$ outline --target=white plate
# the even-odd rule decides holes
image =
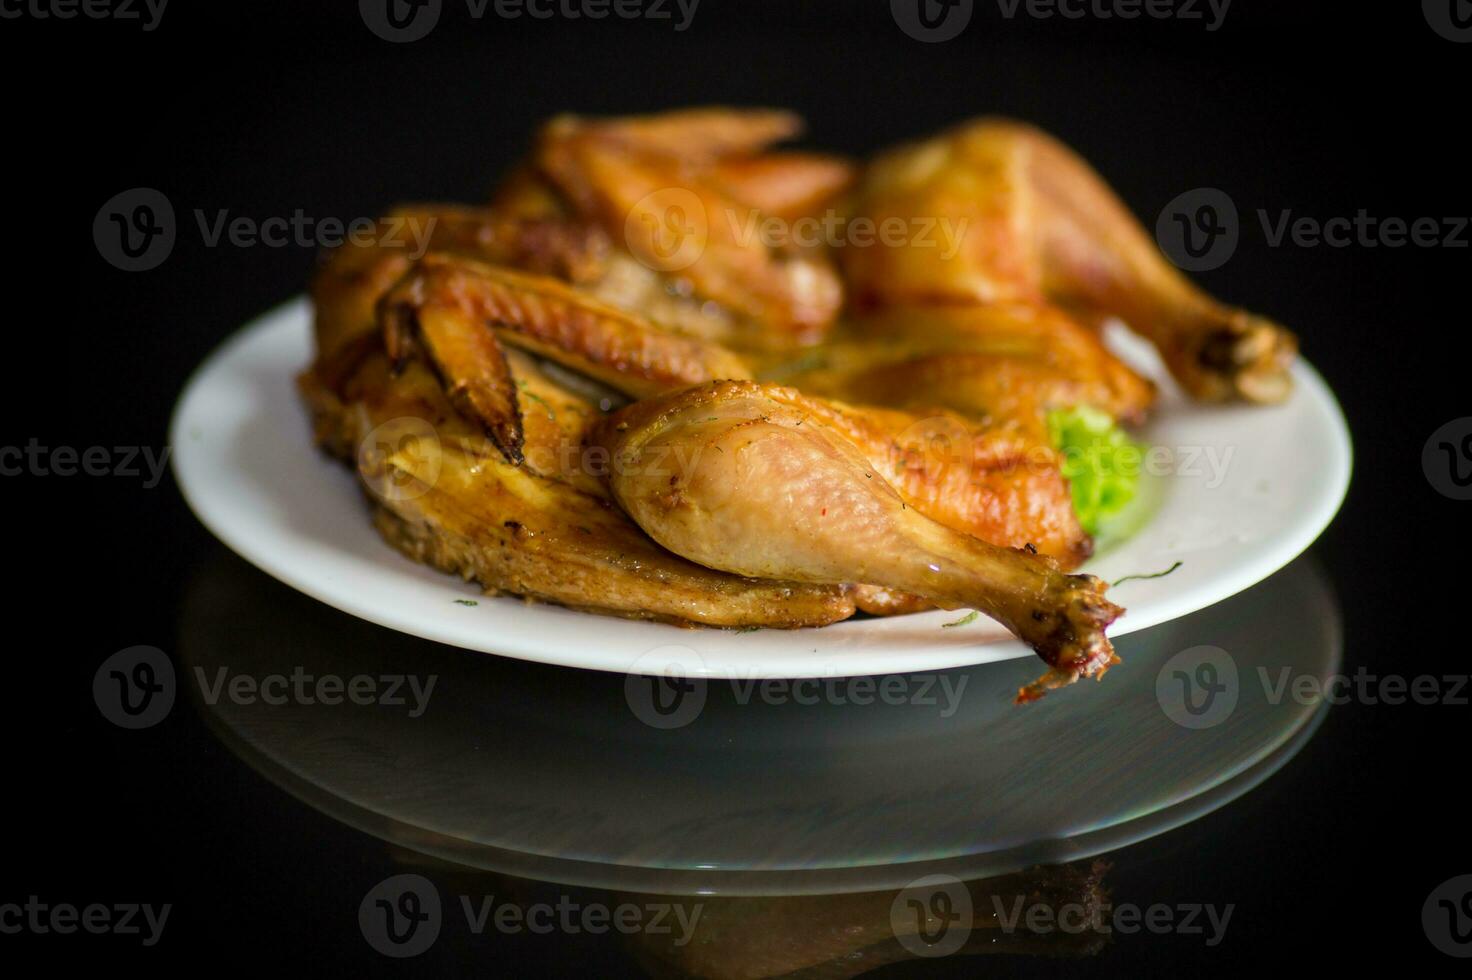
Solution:
[[[310,306],[298,298],[245,327],[209,357],[187,384],[171,423],[174,474],[188,503],[204,524],[233,550],[286,584],[348,613],[403,632],[469,649],[573,667],[745,679],[873,674],[933,670],[1032,655],[985,616],[958,628],[943,628],[961,614],[934,612],[883,619],[850,620],[819,629],[751,631],[697,630],[617,619],[509,598],[480,598],[474,607],[454,601],[478,596],[474,586],[404,558],[377,536],[353,473],[315,450],[292,378],[310,361]],[[1168,621],[1227,598],[1275,572],[1308,546],[1326,526],[1344,498],[1351,466],[1350,434],[1333,396],[1317,373],[1302,361],[1294,368],[1295,393],[1281,406],[1196,406],[1164,380],[1159,410],[1139,438],[1170,453],[1164,474],[1146,481],[1140,528],[1125,540],[1104,546],[1084,569],[1110,580],[1182,565],[1167,577],[1123,582],[1109,596],[1129,611],[1110,630],[1116,636]],[[1113,336],[1126,356],[1159,380],[1163,377],[1153,357],[1131,338]]]

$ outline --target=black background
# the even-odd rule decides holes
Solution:
[[[164,447],[168,414],[190,370],[239,324],[300,291],[314,261],[311,249],[206,247],[189,219],[162,267],[133,275],[109,267],[92,245],[92,219],[107,198],[135,185],[160,188],[181,214],[372,216],[397,200],[481,200],[542,118],[562,110],[612,114],[707,102],[791,106],[809,119],[809,143],[857,155],[983,111],[1028,118],[1080,149],[1148,222],[1177,194],[1202,185],[1226,189],[1249,219],[1234,259],[1199,279],[1210,291],[1289,323],[1341,399],[1357,445],[1355,479],[1343,511],[1315,548],[1343,602],[1347,664],[1383,674],[1466,673],[1464,552],[1471,505],[1439,496],[1421,473],[1421,447],[1436,427],[1468,410],[1467,248],[1270,247],[1250,216],[1259,208],[1316,216],[1445,217],[1472,214],[1465,153],[1472,48],[1437,37],[1416,5],[1236,1],[1217,32],[1197,22],[1004,19],[986,2],[960,39],[928,46],[903,35],[883,2],[703,2],[685,33],[664,22],[472,21],[456,2],[426,40],[393,46],[366,30],[353,3],[176,3],[152,33],[124,21],[0,19],[0,72],[5,100],[7,374],[0,388],[0,445]],[[398,970],[364,946],[350,914],[360,894],[393,868],[379,845],[267,786],[183,711],[149,732],[123,733],[99,717],[90,697],[91,674],[106,655],[134,643],[174,648],[181,597],[194,571],[224,549],[190,516],[170,478],[149,490],[137,478],[4,476],[9,599],[0,901],[174,903],[163,942],[149,950],[122,936],[0,936],[0,963],[24,950],[64,961],[235,971],[281,968],[349,975]],[[1184,830],[1116,856],[1116,890],[1238,904],[1228,942],[1209,950],[1184,937],[1134,937],[1080,964],[1006,960],[1008,973],[1100,973],[1390,964],[1421,974],[1453,966],[1422,935],[1419,906],[1433,886],[1472,867],[1464,804],[1467,707],[1351,705],[1334,710],[1317,738],[1287,769],[1249,797]],[[538,974],[585,968],[633,974],[631,963],[585,940],[487,938],[470,958],[419,964]],[[893,976],[979,969],[964,962],[897,964]]]

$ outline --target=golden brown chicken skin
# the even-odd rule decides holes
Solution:
[[[1181,384],[1197,398],[1270,401],[1287,395],[1293,336],[1270,322],[1210,299],[1171,266],[1103,182],[1067,148],[1034,129],[1002,120],[981,120],[881,155],[862,172],[838,157],[772,149],[802,128],[790,112],[714,108],[611,119],[559,116],[541,129],[529,158],[497,189],[491,207],[421,206],[391,213],[401,232],[337,250],[313,282],[318,359],[300,381],[322,446],[354,464],[384,537],[407,554],[498,591],[623,616],[718,626],[820,626],[862,610],[889,615],[925,608],[975,608],[999,621],[1040,654],[1050,670],[1017,694],[1024,701],[1118,662],[1105,630],[1120,613],[1095,577],[1068,573],[1091,553],[1047,429],[1048,413],[1085,405],[1132,424],[1154,407],[1155,387],[1107,350],[1097,326],[1116,316],[1154,343]],[[751,230],[835,211],[848,218],[949,221],[955,248],[774,242]]]
[[[762,376],[780,380],[815,395],[893,407],[940,406],[975,419],[1010,422],[1041,434],[1046,411],[1088,405],[1126,422],[1142,421],[1155,400],[1155,386],[1109,352],[1098,335],[1060,312],[1045,306],[997,304],[993,305],[888,307],[845,321],[833,339],[788,362],[771,363]]]
[[[380,298],[427,254],[451,254],[576,282],[600,277],[608,249],[601,233],[582,224],[547,215],[517,216],[481,208],[453,205],[410,205],[397,208],[378,221],[375,234],[367,240],[350,240],[330,252],[312,280],[311,293],[315,314],[314,329],[318,358],[328,358],[360,337],[377,331],[376,307]]]
[[[522,450],[516,429],[533,407],[520,402],[502,344],[543,356],[635,398],[715,380],[748,378],[745,362],[717,345],[664,331],[633,314],[607,307],[557,280],[523,274],[456,257],[431,256],[422,261],[386,295],[379,306],[386,349],[395,365],[420,356],[437,372],[449,399],[467,419],[478,420],[511,462],[519,461]],[[807,399],[803,407],[827,424],[841,429],[870,452],[873,465],[906,496],[907,504],[948,525],[1007,547],[1031,546],[1074,566],[1089,554],[1089,540],[1077,522],[1055,453],[1034,430],[1006,419],[982,424],[941,408],[907,412]]]
[[[944,608],[974,607],[1005,626],[1040,654],[1050,671],[1018,692],[1019,702],[1087,676],[1097,677],[1118,660],[1104,630],[1123,610],[1104,599],[1105,584],[1093,576],[1065,574],[1048,556],[993,545],[923,516],[879,470],[872,458],[877,448],[856,441],[855,430],[793,390],[750,382],[717,382],[640,401],[593,425],[589,438],[623,463],[611,468],[608,481],[618,504],[661,545],[700,564],[745,576],[828,584],[864,582],[915,595]],[[646,462],[672,456],[691,461],[682,474],[653,474]]]
[[[980,119],[927,140],[888,151],[870,163],[857,194],[855,212],[877,222],[925,215],[963,229],[956,249],[896,248],[845,249],[842,254],[846,283],[860,305],[1053,304],[1092,324],[1114,316],[1154,343],[1177,380],[1196,398],[1276,401],[1285,398],[1291,386],[1287,370],[1297,349],[1291,333],[1264,318],[1217,302],[1193,285],[1172,265],[1104,181],[1074,152],[1036,128],[1003,119]]]
[[[501,592],[623,617],[722,627],[816,627],[850,617],[855,605],[842,587],[747,578],[699,566],[657,545],[610,500],[601,477],[609,459],[585,447],[582,432],[600,413],[597,406],[546,377],[528,356],[511,350],[507,360],[526,407],[522,464],[509,464],[479,425],[464,416],[445,396],[441,382],[423,363],[413,361],[396,374],[382,351],[369,354],[339,386],[330,389],[311,371],[300,379],[320,445],[356,468],[373,508],[375,525],[390,544],[415,559],[477,582],[490,594]]]
[[[842,307],[843,289],[826,251],[774,245],[751,231],[769,216],[791,219],[830,200],[850,183],[853,169],[836,158],[805,154],[769,154],[770,145],[800,133],[801,119],[783,111],[710,108],[667,113],[657,116],[598,119],[564,116],[549,122],[540,133],[534,159],[537,170],[557,189],[572,213],[600,228],[649,274],[642,295],[667,289],[710,311],[709,323],[692,328],[717,332],[724,341],[755,349],[791,347],[821,339]],[[681,314],[671,325],[700,320],[700,314]],[[622,278],[638,281],[638,269],[626,269]],[[627,294],[635,289],[626,281],[615,286]]]
[[[452,402],[471,418],[478,419],[509,461],[518,463],[522,453],[517,388],[506,361],[503,344],[539,354],[634,397],[715,378],[748,377],[744,361],[715,344],[662,331],[639,316],[602,303],[554,278],[527,274],[457,256],[434,253],[417,263],[377,304],[385,349],[396,367],[418,354],[438,373]]]
[[[1056,452],[1033,432],[1010,423],[988,424],[939,408],[905,411],[849,404],[813,397],[788,386],[764,385],[763,396],[837,432],[860,448],[872,468],[902,497],[905,505],[944,525],[1002,547],[1031,549],[1054,557],[1067,567],[1074,567],[1091,553],[1092,541],[1079,525]]]

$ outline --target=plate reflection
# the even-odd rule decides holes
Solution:
[[[401,847],[460,865],[547,881],[630,892],[714,896],[758,922],[776,896],[824,895],[869,917],[868,901],[884,904],[884,935],[895,940],[887,909],[895,890],[933,873],[971,881],[1087,858],[1181,825],[1241,795],[1284,764],[1311,735],[1326,706],[1297,694],[1339,671],[1341,619],[1327,578],[1312,558],[1300,559],[1269,580],[1217,606],[1118,641],[1122,662],[1099,684],[1084,682],[1024,708],[1011,705],[1012,693],[1039,670],[1031,659],[891,678],[820,678],[802,682],[675,682],[536,665],[446,647],[361,622],[295,592],[222,551],[191,584],[181,628],[182,670],[193,702],[228,746],[269,779],[331,816]],[[1099,871],[1088,861],[1059,872],[1058,887],[1097,890]]]

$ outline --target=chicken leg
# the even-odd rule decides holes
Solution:
[[[974,607],[1000,622],[1037,652],[1051,669],[1017,694],[1022,703],[1084,676],[1098,676],[1118,660],[1104,630],[1123,610],[1104,598],[1105,584],[1094,576],[1064,574],[1053,559],[1022,549],[1001,548],[937,523],[911,508],[870,462],[863,447],[794,391],[752,382],[726,381],[695,387],[638,402],[593,425],[588,438],[610,452],[609,488],[620,505],[652,538],[673,552],[705,566],[750,577],[783,579],[819,584],[870,583],[917,595],[945,608]],[[675,476],[658,463],[674,454],[686,462]]]
[[[873,161],[858,195],[857,213],[875,222],[928,220],[947,222],[960,247],[946,249],[913,247],[845,249],[843,257],[848,284],[860,300],[876,304],[1053,303],[1092,323],[1115,316],[1154,343],[1177,380],[1195,397],[1208,400],[1235,398],[1264,402],[1282,400],[1291,388],[1287,370],[1297,350],[1294,335],[1267,319],[1215,301],[1191,283],[1167,259],[1099,175],[1073,151],[1037,129],[1006,120],[984,118],[918,144],[892,150]]]

